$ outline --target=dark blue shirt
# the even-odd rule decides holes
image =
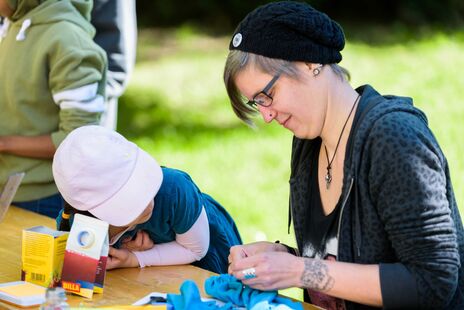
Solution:
[[[210,242],[207,254],[200,260],[191,264],[216,273],[227,273],[229,251],[231,246],[242,243],[238,230],[232,218],[222,206],[209,195],[202,193],[187,173],[175,169],[163,167],[163,182],[158,192],[154,198],[154,209],[151,218],[146,222],[138,225],[132,230],[125,232],[113,246],[119,248],[122,240],[128,237],[133,237],[139,229],[146,231],[155,244],[165,243],[175,241],[176,234],[182,234],[188,231],[198,219],[203,207],[207,215],[209,226]],[[57,219],[58,228],[61,221],[61,212]]]

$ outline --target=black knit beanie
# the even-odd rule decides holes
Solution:
[[[342,56],[340,52],[344,47],[345,42],[343,31],[339,24],[332,20],[325,14],[316,10],[306,3],[290,1],[280,1],[271,3],[258,7],[244,18],[235,31],[229,46],[229,50],[239,50],[256,54],[271,58],[276,58],[291,61],[300,61],[325,64],[341,62]]]

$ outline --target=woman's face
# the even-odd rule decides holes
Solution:
[[[297,68],[301,73],[298,80],[290,78],[283,73],[268,92],[273,99],[271,106],[268,107],[258,106],[259,111],[265,122],[270,123],[273,119],[281,125],[291,131],[297,137],[311,139],[320,136],[324,123],[326,109],[324,97],[325,89],[324,83],[320,76],[314,77],[310,65],[303,63],[297,63]],[[235,81],[239,90],[248,100],[252,100],[254,96],[265,88],[268,83],[272,80],[273,76],[262,72],[252,66],[239,73]]]

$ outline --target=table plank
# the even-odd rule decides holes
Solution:
[[[201,296],[210,297],[205,293],[203,284],[205,280],[215,274],[206,270],[190,265],[182,265],[178,266],[166,266],[139,268],[126,268],[107,271],[103,294],[95,294],[91,300],[75,295],[68,295],[68,303],[72,306],[85,306],[92,307],[114,305],[126,305],[131,304],[151,292],[178,293],[181,284],[188,279],[194,280],[200,290]],[[0,267],[0,282],[20,281],[21,267],[21,237],[23,229],[39,225],[55,228],[55,221],[47,217],[14,207],[11,207],[4,219],[0,224],[0,256],[2,260]],[[4,303],[0,302],[0,309],[19,309]],[[303,308],[311,310],[320,309],[312,305],[303,303]]]

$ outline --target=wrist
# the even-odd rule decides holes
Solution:
[[[295,269],[294,268],[295,275],[294,279],[295,279],[294,287],[305,288],[303,280],[303,278],[305,270],[305,259],[307,259],[308,258],[298,256],[300,257],[295,257],[296,261],[293,265]]]
[[[128,267],[139,267],[141,265],[137,256],[135,253],[130,251],[129,254],[130,252],[130,266]]]
[[[307,288],[318,291],[323,292],[329,291],[333,288],[335,281],[330,272],[329,266],[327,265],[327,261],[317,259],[302,257],[301,259],[303,263],[303,270],[300,276],[300,287]]]

